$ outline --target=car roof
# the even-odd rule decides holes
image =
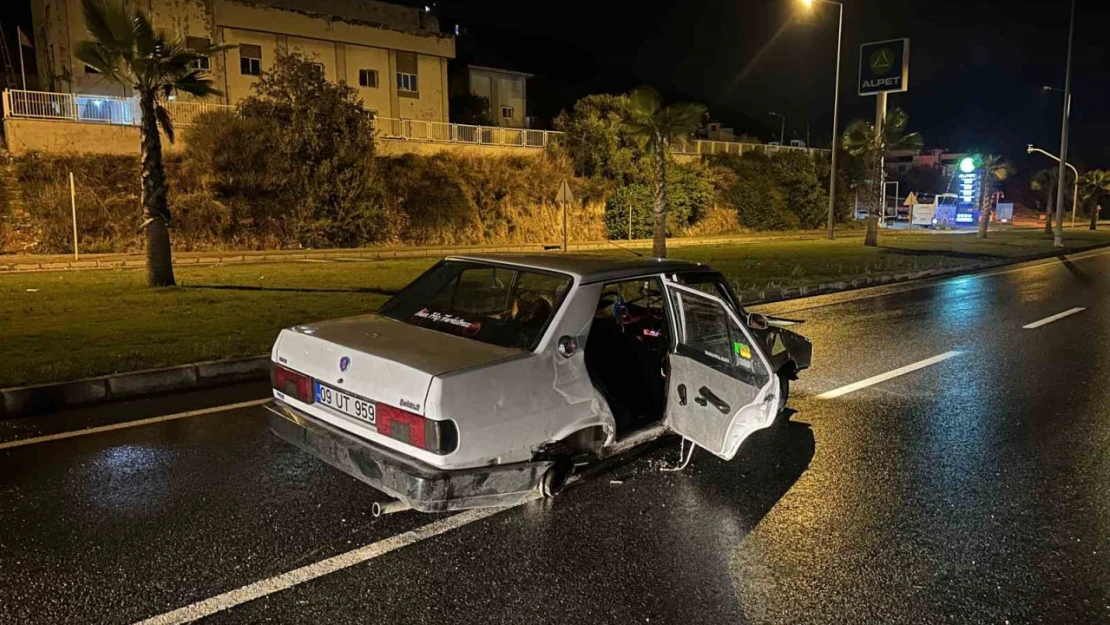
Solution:
[[[575,277],[579,283],[585,284],[625,279],[654,274],[664,273],[698,271],[711,271],[710,267],[699,263],[674,259],[665,259],[650,257],[615,257],[599,255],[577,254],[565,254],[557,252],[543,253],[460,255],[449,256],[447,260],[455,260],[506,264],[542,270],[569,274]]]

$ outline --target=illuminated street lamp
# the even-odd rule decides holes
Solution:
[[[1061,168],[1065,165],[1072,170],[1075,180],[1073,186],[1073,196],[1072,227],[1075,227],[1078,188],[1079,180],[1079,175],[1076,167],[1063,161]],[[1061,163],[1060,158],[1042,149],[1038,148],[1031,144],[1027,145],[1027,153],[1037,152],[1045,155]],[[1058,180],[1059,189],[1058,194],[1059,201],[1062,201],[1062,190],[1063,180]]]
[[[828,215],[828,239],[834,239],[834,230],[838,156],[838,113],[841,59],[841,50],[843,26],[843,3],[832,0],[797,0],[805,9],[813,9],[816,3],[832,4],[838,7],[838,30],[833,114],[833,122],[829,200]]]

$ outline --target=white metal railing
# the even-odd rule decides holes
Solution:
[[[692,155],[732,154],[739,155],[754,153],[772,154],[783,152],[795,151],[809,153],[830,152],[825,149],[750,143],[693,139],[684,139],[674,142],[671,147],[674,153]]]
[[[468,144],[544,148],[553,137],[563,134],[560,132],[517,128],[482,126],[419,120],[376,117],[374,121],[374,128],[379,137],[385,139],[423,141],[441,143],[457,143]]]
[[[73,94],[16,90],[4,90],[3,95],[3,117],[63,120],[118,125],[137,125],[141,123],[141,115],[137,97],[126,98],[93,94]],[[234,108],[227,105],[205,102],[175,101],[164,102],[175,126],[190,126],[199,114],[217,110],[228,110]]]

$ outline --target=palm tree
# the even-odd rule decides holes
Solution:
[[[654,166],[653,212],[654,218],[653,245],[653,257],[666,257],[666,222],[667,202],[666,175],[667,153],[671,142],[689,136],[698,128],[707,108],[701,104],[682,102],[663,107],[661,95],[652,87],[638,87],[629,94],[630,108],[630,118],[622,123],[622,129],[631,137],[641,142],[647,152],[653,156]]]
[[[860,119],[852,120],[844,132],[842,145],[849,154],[863,159],[868,170],[871,174],[872,200],[873,204],[870,208],[864,244],[868,246],[877,246],[878,219],[882,208],[882,166],[884,159],[893,151],[919,151],[924,143],[920,133],[905,133],[908,116],[902,109],[894,108],[887,113],[881,132],[877,133],[873,123]]]
[[[150,286],[173,286],[174,280],[169,234],[170,214],[167,204],[167,183],[164,170],[159,126],[172,144],[175,130],[170,115],[162,102],[171,95],[180,92],[202,97],[221,94],[200,68],[201,60],[230,46],[213,46],[204,51],[187,49],[179,37],[163,30],[155,30],[148,15],[132,7],[128,0],[81,0],[85,27],[92,40],[80,42],[76,54],[78,59],[114,82],[133,89],[138,98],[141,112],[141,166],[143,221],[141,227],[146,233],[147,274]]]
[[[984,155],[978,163],[981,174],[980,195],[980,217],[977,238],[986,238],[992,209],[991,203],[999,182],[1006,180],[1013,172],[1012,165],[1004,161],[998,155]]]
[[[1052,226],[1054,211],[1055,191],[1058,175],[1057,169],[1053,168],[1047,168],[1039,171],[1035,174],[1031,182],[1031,188],[1036,191],[1041,191],[1045,192],[1046,198],[1046,216],[1044,233],[1050,235],[1053,233]]]
[[[1101,195],[1110,191],[1110,171],[1100,170],[1093,170],[1083,175],[1080,180],[1083,202],[1089,205],[1090,217],[1089,230],[1097,230],[1097,224],[1099,209],[1098,201]]]

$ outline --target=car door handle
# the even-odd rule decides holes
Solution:
[[[728,414],[731,410],[730,405],[719,397],[705,386],[699,388],[700,396],[694,400],[704,407],[708,403],[712,403],[714,407],[724,414]]]

